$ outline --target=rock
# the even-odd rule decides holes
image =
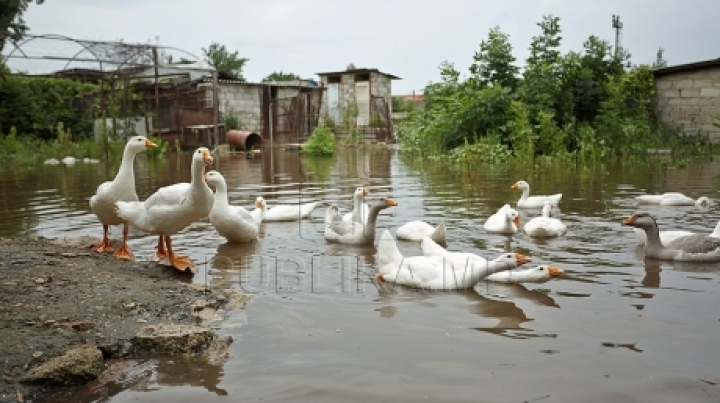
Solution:
[[[56,385],[76,385],[84,383],[97,378],[104,369],[104,364],[102,352],[97,347],[90,345],[86,345],[69,350],[63,355],[52,359],[31,369],[20,381],[24,383],[36,383]]]
[[[70,322],[70,326],[75,330],[78,331],[86,331],[94,327],[93,323],[86,321],[76,321],[71,323]]]
[[[43,278],[37,278],[36,280],[35,278],[35,283],[38,284],[43,284],[47,281]]]
[[[198,319],[210,321],[211,320],[217,320],[221,319],[217,312],[218,305],[216,301],[210,301],[202,299],[194,301],[190,305],[190,311],[192,316]]]
[[[155,325],[143,327],[131,340],[137,349],[153,352],[174,353],[198,353],[206,349],[215,338],[215,334],[208,329],[194,325]]]
[[[213,365],[220,365],[227,359],[229,347],[233,340],[232,336],[222,336],[213,341],[209,347],[203,352],[202,357],[206,359],[209,364]]]
[[[98,347],[102,352],[105,357],[110,358],[117,358],[126,356],[130,354],[132,350],[132,345],[129,341],[125,340],[116,340],[103,344],[99,344]]]
[[[226,310],[243,309],[247,305],[252,298],[252,294],[243,293],[233,289],[226,289],[222,292],[228,299],[227,305],[225,307]]]

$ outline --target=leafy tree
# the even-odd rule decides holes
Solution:
[[[527,60],[527,66],[524,72],[524,81],[521,93],[527,107],[531,121],[535,122],[539,113],[543,111],[552,112],[555,108],[557,99],[562,90],[559,75],[561,68],[561,55],[559,49],[562,37],[560,36],[561,30],[559,23],[559,17],[551,16],[544,16],[541,22],[537,24],[541,30],[541,34],[532,38],[530,49],[530,55]]]
[[[250,60],[247,58],[240,58],[237,51],[231,53],[226,49],[225,45],[221,45],[214,42],[207,48],[202,49],[206,61],[220,72],[239,80],[244,80],[242,73],[245,63]]]
[[[18,41],[24,36],[28,28],[22,17],[23,13],[27,10],[29,4],[34,1],[38,4],[42,4],[45,0],[4,0],[0,2],[0,52],[4,47],[5,41],[8,37],[12,41]]]
[[[480,87],[486,87],[490,85],[499,85],[506,88],[516,89],[518,82],[518,67],[513,64],[516,60],[512,53],[512,46],[509,40],[509,36],[501,31],[498,26],[490,30],[486,41],[481,42],[479,51],[475,53],[474,58],[475,62],[471,65],[470,70],[472,76],[478,83]]]
[[[530,46],[530,55],[527,61],[528,66],[534,66],[543,63],[549,65],[555,65],[558,61],[560,57],[560,51],[558,50],[562,40],[561,29],[559,24],[560,18],[552,15],[547,15],[536,25],[541,28],[542,34],[538,36],[533,37]]]
[[[268,81],[287,81],[298,80],[302,79],[298,75],[291,73],[286,73],[282,71],[277,71],[279,72],[274,72],[269,75],[262,80],[263,82]]]

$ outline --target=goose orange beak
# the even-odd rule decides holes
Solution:
[[[565,272],[561,269],[553,266],[548,266],[548,272],[551,278],[552,277],[553,278],[562,276],[564,273]]]
[[[153,148],[157,147],[157,144],[148,139],[146,139],[145,143],[145,147],[148,148]]]
[[[256,200],[255,205],[257,208],[261,208],[262,210],[263,206],[263,203],[261,201],[257,201]]]
[[[517,253],[516,256],[516,262],[518,266],[520,266],[526,263],[528,263],[532,261],[530,257],[522,254]]]
[[[634,223],[635,217],[636,216],[632,215],[623,220],[622,225],[628,225],[632,226]]]
[[[363,188],[363,196],[367,196],[369,194],[369,190],[367,188]]]
[[[386,205],[389,206],[396,206],[398,205],[396,201],[394,199],[390,198],[386,198],[385,201]]]
[[[519,216],[516,216],[512,221],[515,225],[516,227],[520,227],[520,220]]]
[[[515,183],[511,186],[511,189],[516,189],[518,188],[518,184],[517,182]]]
[[[209,165],[213,163],[214,161],[213,157],[212,156],[209,151],[210,150],[203,150],[203,160],[206,165]]]

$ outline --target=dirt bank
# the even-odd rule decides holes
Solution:
[[[156,324],[199,324],[201,317],[214,316],[215,309],[202,310],[207,304],[217,309],[220,319],[225,310],[243,306],[247,300],[243,295],[227,291],[214,291],[192,283],[191,277],[169,268],[148,262],[130,262],[117,260],[110,255],[90,253],[91,239],[53,241],[43,238],[16,237],[0,239],[0,376],[0,402],[15,402],[49,391],[48,387],[22,384],[19,380],[32,368],[75,347],[92,344],[100,349],[108,363],[115,358],[130,356],[135,349],[130,340],[143,327]]]

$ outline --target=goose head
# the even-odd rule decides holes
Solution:
[[[510,220],[516,227],[520,228],[520,219],[519,214],[516,209],[509,208],[505,210],[505,214],[509,221]]]
[[[565,272],[563,270],[554,266],[548,265],[541,265],[534,268],[529,269],[525,271],[526,273],[527,279],[523,279],[526,281],[535,281],[539,282],[544,281],[562,276]]]
[[[266,208],[266,203],[265,199],[261,196],[258,196],[256,199],[255,204],[256,208],[263,210]]]
[[[500,265],[506,266],[510,268],[518,267],[524,264],[531,262],[532,260],[530,257],[519,253],[505,253],[500,256],[493,261]]]
[[[353,194],[353,197],[356,199],[361,199],[369,194],[369,190],[366,188],[362,187],[358,187]]]
[[[398,205],[396,201],[391,198],[388,197],[384,198],[378,199],[368,202],[368,206],[369,210],[381,210]]]
[[[135,136],[130,138],[126,144],[126,148],[136,154],[140,152],[145,151],[148,149],[157,147],[157,144],[148,139],[144,136]]]
[[[529,189],[529,185],[526,181],[522,180],[520,180],[511,186],[512,189],[516,189],[523,190]]]
[[[201,163],[205,165],[211,165],[214,161],[214,160],[208,148],[203,147],[199,147],[193,154],[193,162]]]
[[[211,186],[216,187],[220,184],[224,182],[224,178],[218,171],[212,170],[213,171],[208,171],[204,176],[206,183]]]
[[[655,220],[649,213],[645,212],[638,212],[622,220],[622,225],[625,225],[647,230],[654,228],[657,228],[657,224]]]

